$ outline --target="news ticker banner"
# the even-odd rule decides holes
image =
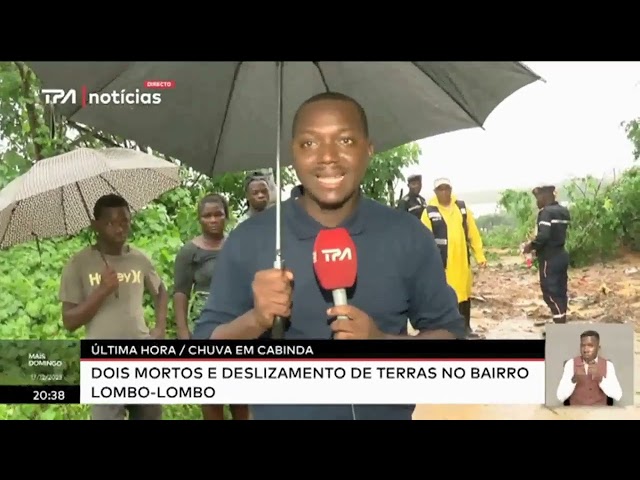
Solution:
[[[427,340],[341,341],[329,340],[307,341],[141,341],[81,341],[80,402],[86,404],[508,404],[545,404],[544,340],[431,341]]]
[[[0,345],[0,403],[13,403],[17,404],[36,403],[80,403],[80,341],[41,340],[1,340]]]

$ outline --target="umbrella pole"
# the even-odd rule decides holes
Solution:
[[[283,62],[276,62],[277,88],[277,94],[276,143],[276,170],[275,174],[276,186],[276,227],[274,268],[279,269],[284,268],[281,249],[281,152],[282,130],[283,102]],[[275,317],[271,333],[272,339],[280,339],[284,338],[285,326],[285,319],[279,317]]]

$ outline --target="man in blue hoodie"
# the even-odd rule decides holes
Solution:
[[[291,326],[285,338],[296,340],[334,338],[336,342],[352,339],[405,339],[411,341],[464,338],[465,332],[455,293],[447,284],[441,258],[433,236],[417,218],[363,197],[360,186],[373,151],[365,112],[355,100],[345,95],[329,92],[310,97],[298,110],[293,121],[293,164],[302,185],[282,206],[282,224],[283,256],[287,267],[285,271],[272,268],[275,245],[275,210],[271,209],[242,223],[229,236],[216,265],[208,301],[194,331],[194,337],[202,339],[256,339],[268,333],[276,316],[290,318]],[[312,255],[315,238],[322,228],[342,227],[348,230],[356,246],[358,258],[358,281],[348,305],[335,307],[326,298],[314,277]],[[416,405],[251,405],[253,419],[352,420],[410,420]],[[407,316],[419,334],[411,338],[407,331]]]

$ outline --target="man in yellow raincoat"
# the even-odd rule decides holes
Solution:
[[[483,268],[487,265],[483,250],[482,239],[471,211],[467,209],[465,203],[453,196],[451,182],[445,178],[439,178],[434,183],[434,190],[435,196],[428,203],[421,217],[422,222],[433,232],[436,243],[439,247],[446,272],[447,282],[455,291],[458,299],[460,312],[465,319],[467,338],[473,339],[482,337],[472,331],[470,321],[471,314],[470,301],[473,280],[470,259],[472,253],[478,265]]]

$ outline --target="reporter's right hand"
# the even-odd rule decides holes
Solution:
[[[254,300],[254,311],[258,324],[266,330],[271,328],[276,317],[288,318],[291,314],[293,273],[287,270],[275,269],[270,269],[256,272],[252,285]]]
[[[119,282],[118,275],[110,266],[106,266],[104,270],[101,272],[100,287],[106,295],[109,295],[117,290],[119,286]]]

